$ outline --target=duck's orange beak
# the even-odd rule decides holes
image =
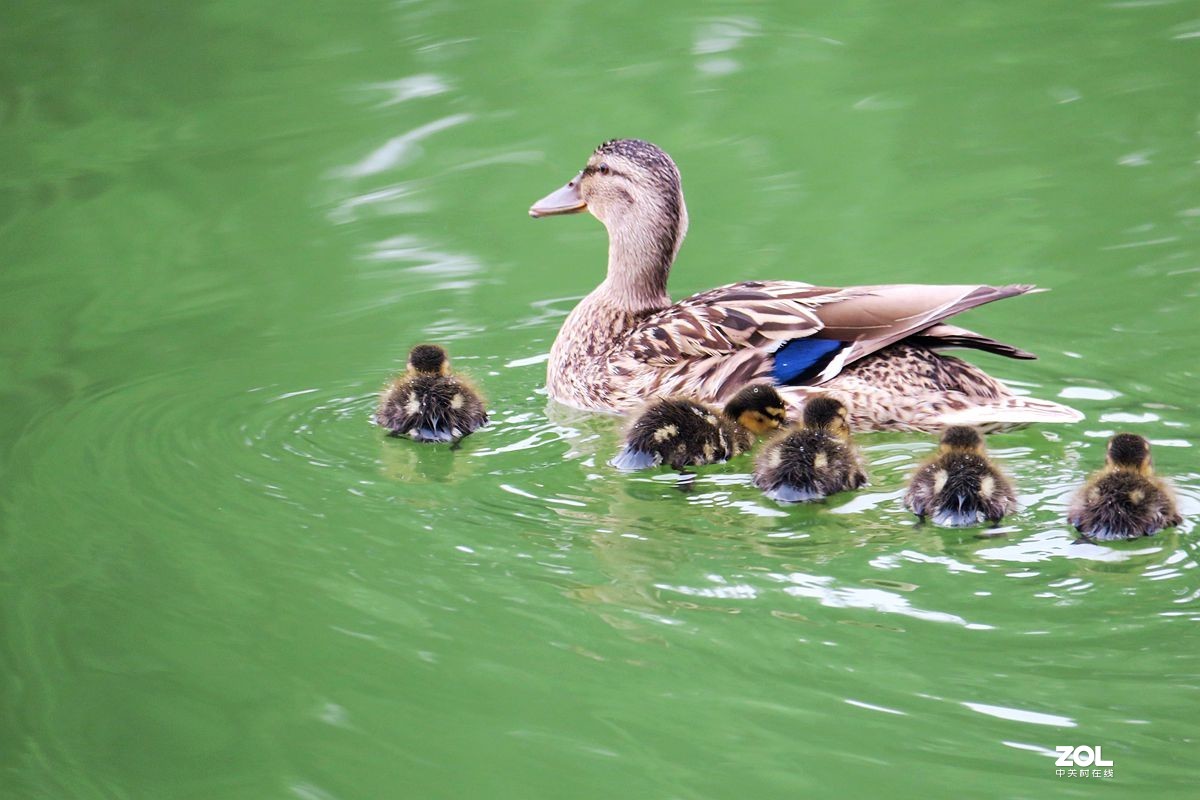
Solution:
[[[529,208],[529,215],[534,218],[556,215],[578,213],[586,210],[587,206],[579,191],[582,171],[567,184],[538,201]]]

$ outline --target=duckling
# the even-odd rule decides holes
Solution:
[[[687,467],[723,462],[748,450],[756,437],[783,424],[786,420],[786,403],[769,383],[749,384],[731,398],[723,410],[684,398],[671,398],[654,401],[644,408],[627,430],[624,446],[609,463],[621,470],[637,470],[665,463],[678,471]]]
[[[936,524],[952,527],[970,526],[985,520],[994,525],[1017,507],[1015,493],[1008,478],[989,461],[982,435],[974,428],[963,426],[951,426],[943,432],[938,453],[914,474],[904,500],[905,505],[923,522],[930,515]]]
[[[422,344],[410,350],[406,373],[393,381],[381,394],[374,422],[393,436],[408,436],[419,442],[457,442],[487,423],[488,416],[480,395],[465,379],[451,374],[446,351],[438,345]]]
[[[1105,467],[1091,476],[1077,494],[1069,509],[1068,520],[1085,538],[1095,540],[1120,540],[1152,535],[1161,529],[1175,526],[1182,522],[1170,486],[1154,475],[1149,441],[1139,435],[1124,433],[1115,436],[1108,442]]]
[[[802,423],[771,440],[757,459],[753,481],[768,497],[780,502],[800,502],[823,499],[830,494],[859,488],[868,481],[861,458],[850,439],[849,410],[838,400],[826,395],[812,395],[804,402]]]

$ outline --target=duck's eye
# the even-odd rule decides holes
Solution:
[[[609,175],[610,169],[607,164],[602,164],[598,165],[598,170],[600,174],[605,175]]]

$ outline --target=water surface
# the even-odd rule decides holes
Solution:
[[[0,28],[0,651],[0,795],[16,798],[234,798],[525,797],[1044,796],[1183,797],[1194,792],[1200,600],[1194,522],[1200,503],[1195,453],[1200,229],[1200,12],[1190,2],[842,3],[623,2],[534,4],[213,2],[162,4],[107,1],[9,5]],[[749,458],[704,471],[688,494],[663,475],[619,476],[607,468],[619,422],[546,407],[543,359],[565,314],[603,275],[604,230],[590,217],[529,221],[527,205],[574,174],[596,143],[616,135],[650,138],[679,161],[693,226],[671,280],[675,297],[737,279],[787,278],[834,285],[889,282],[1035,282],[1054,290],[972,311],[963,324],[1040,354],[1038,362],[969,357],[1028,392],[1076,405],[1088,420],[990,438],[1025,507],[992,537],[914,527],[898,501],[907,476],[933,443],[920,435],[865,436],[871,487],[820,507],[779,508],[749,486]],[[1160,471],[1174,477],[1188,523],[1153,539],[1112,546],[1076,545],[1061,518],[1068,498],[1117,429],[1150,437]],[[367,423],[376,390],[419,340],[439,340],[487,391],[495,422],[456,452],[382,438]],[[1056,777],[1055,745],[1102,745],[1113,777]]]

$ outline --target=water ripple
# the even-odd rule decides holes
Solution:
[[[419,152],[418,146],[420,142],[441,131],[466,123],[472,119],[472,114],[458,113],[427,123],[389,140],[355,164],[337,169],[334,174],[340,177],[357,178],[370,176],[401,167],[415,159]]]

